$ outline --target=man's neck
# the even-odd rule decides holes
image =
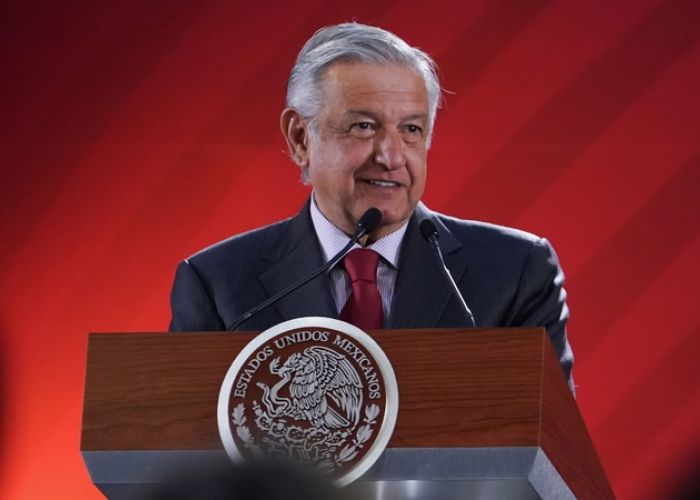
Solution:
[[[312,197],[310,205],[312,222],[316,233],[324,253],[326,261],[332,256],[336,254],[349,240],[351,236],[337,226],[324,215]],[[395,230],[378,238],[374,238],[367,236],[360,240],[359,244],[364,247],[371,247],[380,253],[385,260],[396,267],[398,262],[398,251],[408,225],[408,220],[405,223]]]
[[[395,224],[391,226],[380,226],[374,231],[362,237],[358,242],[361,246],[366,247],[400,230],[405,227],[410,219],[410,216],[400,224]],[[318,203],[315,196],[315,194],[312,190],[311,197],[311,204],[322,217],[339,231],[345,234],[350,239],[353,235],[357,227],[356,223],[351,226],[349,222],[347,228],[340,225],[333,221]]]

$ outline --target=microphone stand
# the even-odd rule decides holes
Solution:
[[[460,305],[466,318],[472,327],[476,327],[475,321],[472,313],[445,263],[443,255],[440,248],[438,240],[439,234],[435,225],[430,219],[424,219],[420,225],[420,230],[422,235],[435,251],[435,254],[439,262],[441,271],[446,280],[450,285],[453,295]]]

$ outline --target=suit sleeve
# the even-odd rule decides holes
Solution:
[[[169,331],[221,331],[226,329],[223,322],[218,314],[214,303],[207,291],[195,268],[188,260],[184,260],[178,266],[171,294],[171,307],[172,317],[169,327]]]
[[[512,326],[544,326],[548,333],[572,393],[575,392],[572,371],[574,356],[567,338],[566,323],[569,317],[569,312],[566,302],[567,294],[563,287],[564,283],[564,275],[555,252],[547,240],[542,238],[534,243],[527,261],[522,273],[515,298],[511,308]]]

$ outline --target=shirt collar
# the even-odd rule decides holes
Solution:
[[[313,225],[322,248],[326,263],[335,255],[350,241],[351,237],[344,233],[325,217],[318,207],[312,193],[312,198],[310,206],[310,213]],[[400,246],[407,228],[408,220],[403,225],[393,232],[385,236],[365,247],[375,251],[387,262],[397,269]],[[352,248],[364,248],[357,243]]]

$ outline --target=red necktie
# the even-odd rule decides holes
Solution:
[[[342,261],[349,276],[352,287],[352,294],[343,308],[340,318],[355,325],[364,330],[379,329],[383,327],[383,318],[382,301],[377,287],[376,278],[379,254],[373,250],[365,249],[356,249],[348,253]]]

